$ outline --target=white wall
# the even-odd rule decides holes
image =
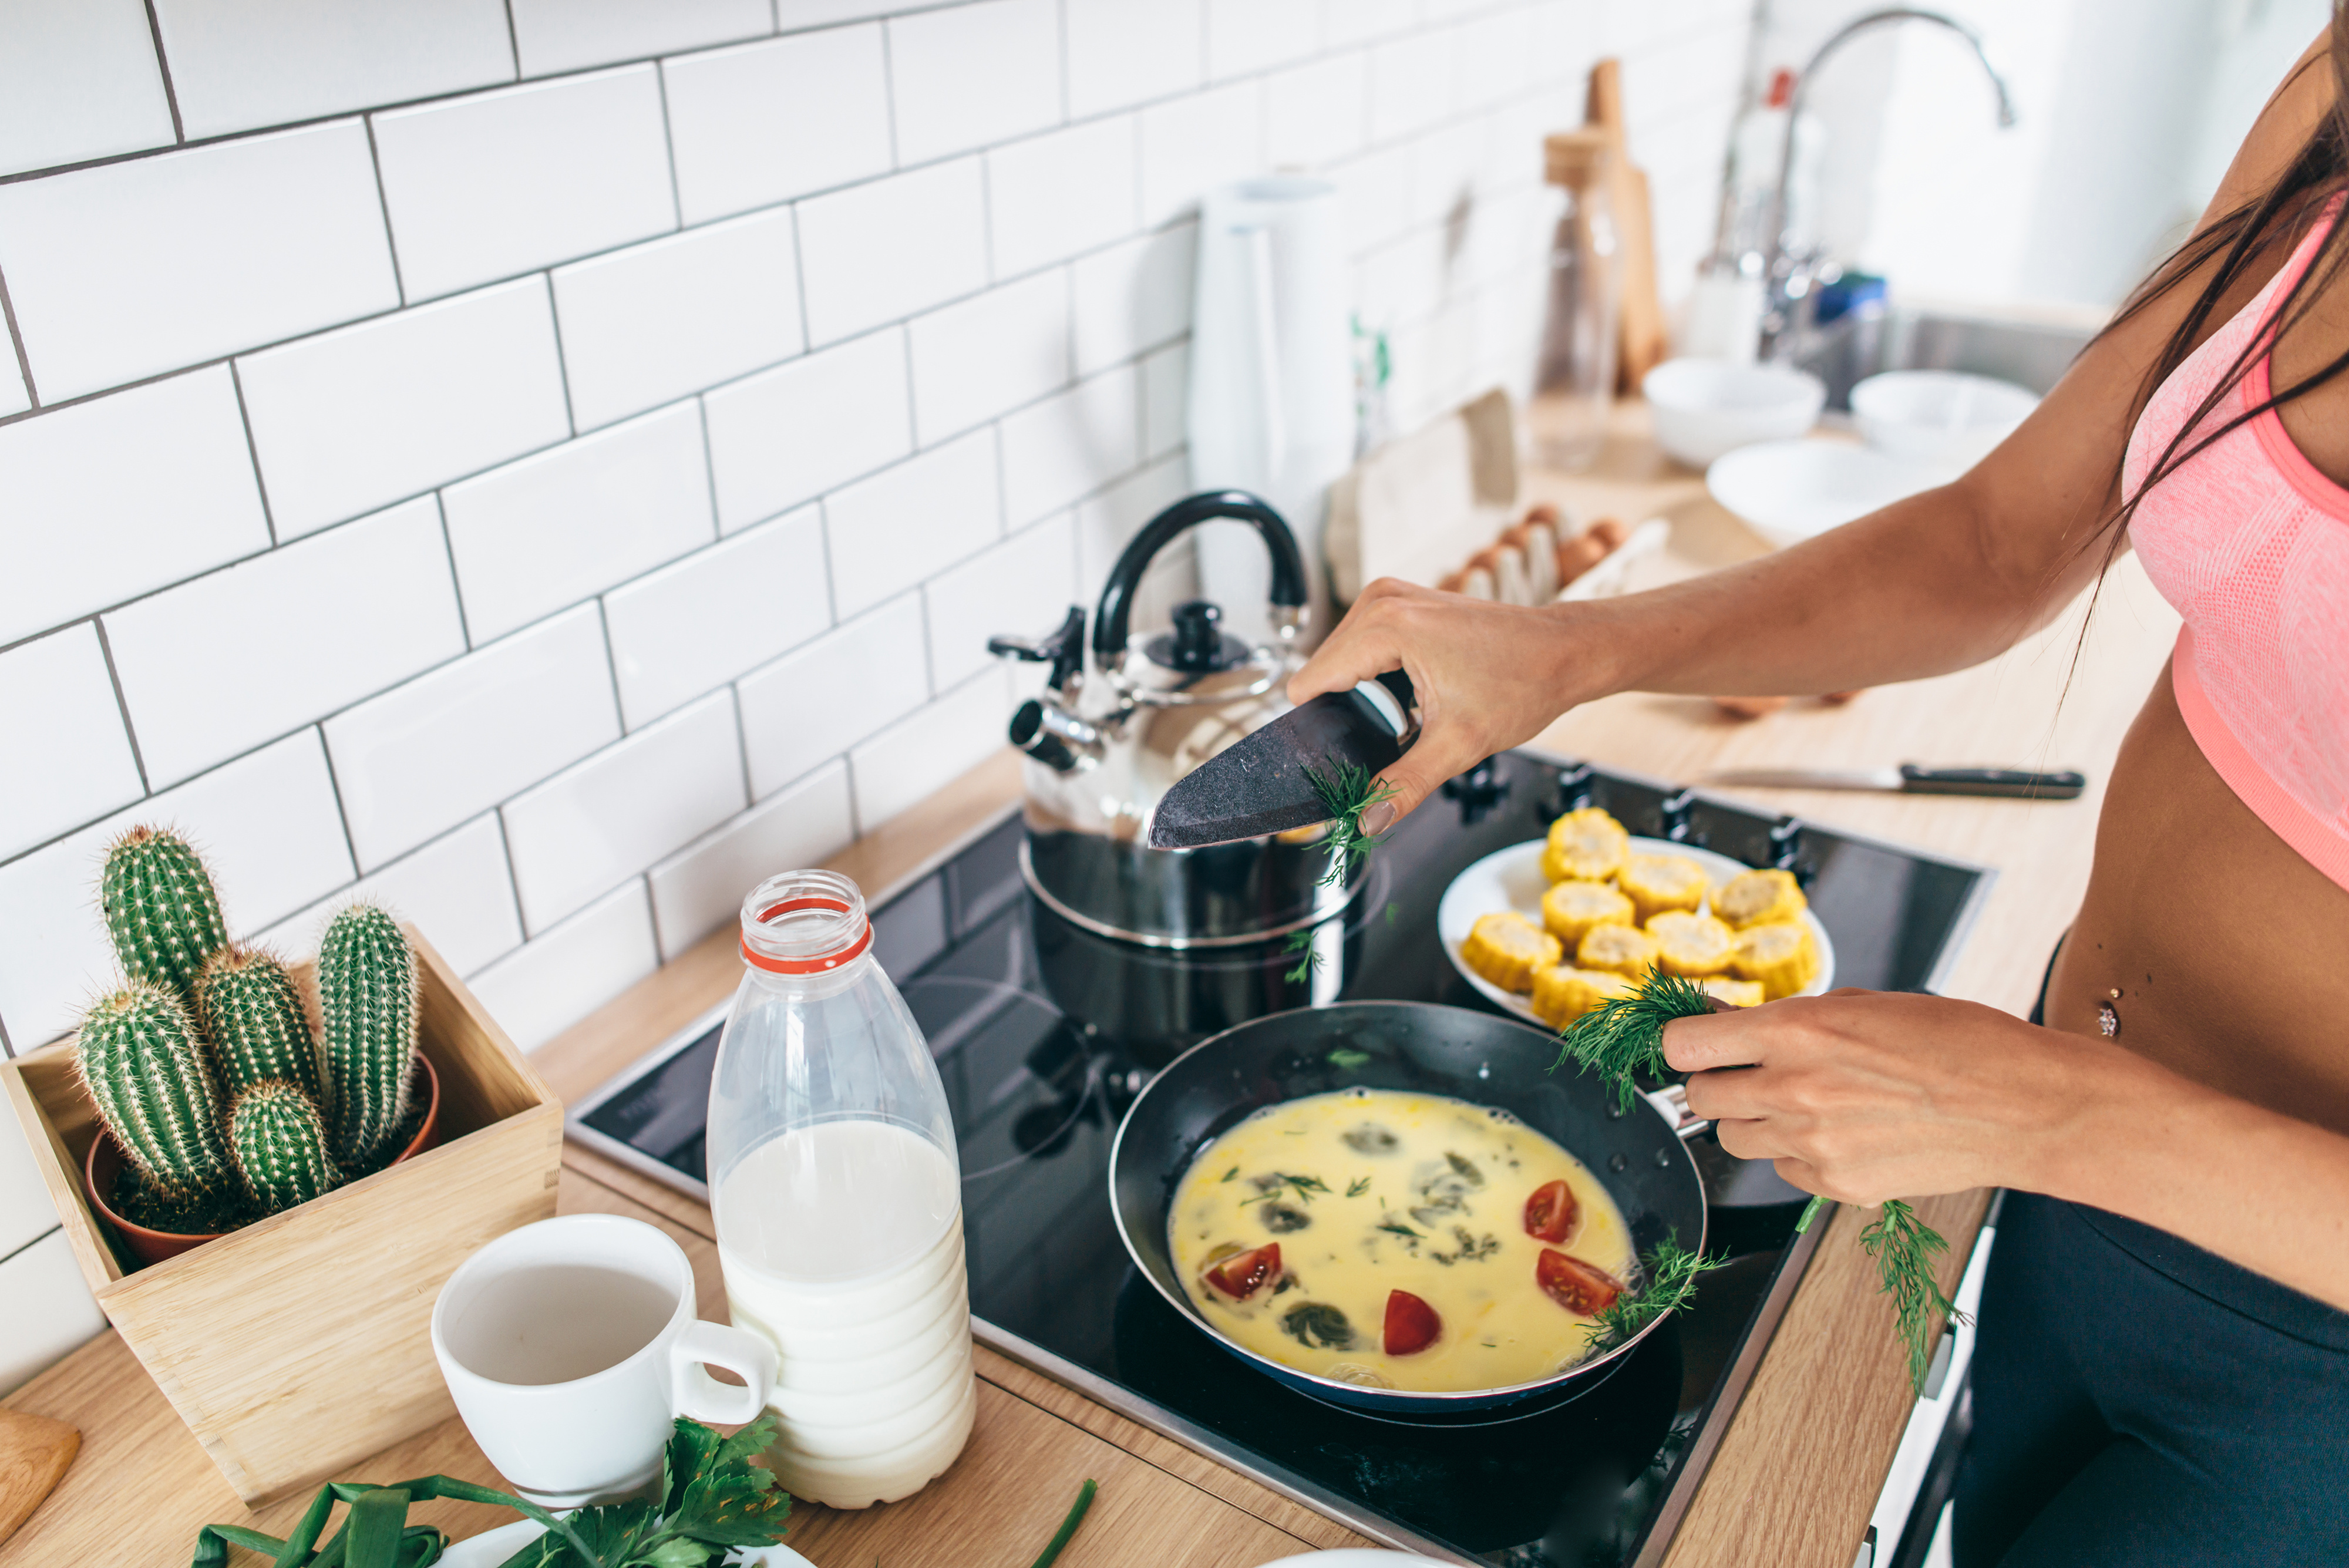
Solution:
[[[1345,193],[1357,309],[1394,338],[1394,412],[1403,429],[1530,364],[1547,245],[1539,135],[1580,119],[1583,74],[1600,53],[1624,56],[1635,151],[1653,172],[1670,279],[1702,249],[1744,34],[1744,0],[1000,0],[909,8],[877,0],[0,0],[0,272],[14,352],[0,363],[0,1046],[20,1053],[58,1037],[110,969],[90,889],[108,836],[135,821],[177,822],[212,855],[235,934],[306,952],[326,911],[356,892],[385,898],[417,921],[521,1041],[536,1045],[732,917],[742,889],[775,867],[821,859],[997,747],[1015,682],[982,654],[987,633],[1048,627],[1152,511],[1181,493],[1191,213],[1208,184],[1278,166],[1324,171]],[[12,1123],[0,1132],[0,1390],[97,1326]]]

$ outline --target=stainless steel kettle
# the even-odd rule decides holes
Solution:
[[[1282,689],[1296,662],[1296,640],[1309,616],[1307,567],[1289,527],[1266,502],[1241,491],[1196,493],[1171,505],[1139,530],[1111,570],[1092,618],[1089,673],[1085,610],[1072,606],[1060,628],[1043,639],[991,638],[991,653],[1050,666],[1043,692],[1013,713],[1009,740],[1027,755],[1022,875],[1045,905],[1082,929],[1156,948],[1212,948],[1257,941],[1319,922],[1346,906],[1358,889],[1352,869],[1330,881],[1326,826],[1191,850],[1151,849],[1145,842],[1151,815],[1169,784],[1290,708]],[[1154,556],[1184,532],[1213,519],[1252,524],[1270,556],[1270,642],[1253,646],[1221,629],[1221,607],[1200,598],[1175,607],[1169,629],[1135,635],[1129,628],[1133,598]]]

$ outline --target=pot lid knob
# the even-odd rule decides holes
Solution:
[[[1246,642],[1220,631],[1221,607],[1206,599],[1193,599],[1176,605],[1172,613],[1173,628],[1170,633],[1153,639],[1146,647],[1147,657],[1163,667],[1188,673],[1210,673],[1237,667],[1248,661],[1251,653]]]

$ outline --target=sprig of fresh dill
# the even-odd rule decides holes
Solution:
[[[1897,1332],[1907,1348],[1912,1386],[1921,1396],[1930,1372],[1934,1314],[1957,1324],[1971,1321],[1940,1289],[1933,1274],[1933,1258],[1948,1250],[1946,1239],[1919,1220],[1909,1203],[1894,1198],[1882,1203],[1879,1218],[1861,1232],[1861,1245],[1878,1264],[1881,1292],[1893,1297]]]
[[[1613,1085],[1619,1108],[1628,1109],[1636,1090],[1635,1076],[1640,1071],[1660,1075],[1668,1070],[1661,1048],[1663,1026],[1674,1018],[1708,1014],[1714,1010],[1711,997],[1693,981],[1651,971],[1636,994],[1609,1001],[1577,1021],[1561,1034],[1561,1054],[1552,1071],[1572,1060],[1582,1071],[1597,1071]],[[1898,1199],[1885,1201],[1880,1217],[1861,1233],[1861,1245],[1878,1266],[1880,1292],[1894,1298],[1897,1334],[1907,1350],[1913,1386],[1921,1393],[1930,1369],[1933,1314],[1965,1321],[1934,1279],[1933,1258],[1947,1250],[1946,1239],[1919,1220],[1910,1205]],[[1797,1222],[1796,1232],[1806,1232],[1830,1200],[1814,1195]]]
[[[1611,999],[1573,1023],[1561,1035],[1561,1053],[1553,1071],[1572,1060],[1584,1072],[1597,1072],[1613,1085],[1619,1110],[1628,1110],[1637,1091],[1635,1077],[1640,1071],[1659,1075],[1667,1070],[1661,1046],[1663,1025],[1676,1018],[1710,1014],[1713,1001],[1696,981],[1651,971],[1641,988],[1631,995]]]
[[[1292,984],[1305,983],[1319,966],[1321,956],[1315,943],[1316,928],[1307,926],[1291,932],[1285,945],[1284,952],[1302,955],[1296,966],[1284,973],[1284,980]]]
[[[1321,880],[1323,885],[1340,885],[1383,837],[1361,832],[1361,816],[1371,806],[1394,796],[1398,792],[1358,764],[1332,760],[1326,774],[1307,763],[1301,768],[1329,816],[1330,829],[1326,844],[1330,855],[1328,869]]]
[[[1679,1247],[1674,1234],[1669,1235],[1641,1259],[1642,1279],[1637,1290],[1628,1290],[1595,1317],[1589,1350],[1592,1355],[1601,1355],[1630,1341],[1651,1323],[1683,1306],[1695,1291],[1698,1275],[1722,1264]]]
[[[1292,1189],[1299,1201],[1309,1205],[1316,1193],[1327,1195],[1332,1190],[1317,1176],[1301,1176],[1276,1173],[1273,1186],[1253,1198],[1243,1199],[1239,1206],[1244,1207],[1255,1202],[1268,1200],[1278,1197],[1283,1184]]]

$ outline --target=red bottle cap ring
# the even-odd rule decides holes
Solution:
[[[744,961],[765,971],[785,974],[815,974],[837,969],[863,954],[871,942],[871,924],[866,919],[851,943],[826,955],[791,959],[771,957],[753,950],[745,936],[740,946]],[[823,909],[845,913],[849,907],[845,902],[829,898],[811,897],[780,902],[761,911],[758,918],[762,924],[783,913],[807,909]]]

